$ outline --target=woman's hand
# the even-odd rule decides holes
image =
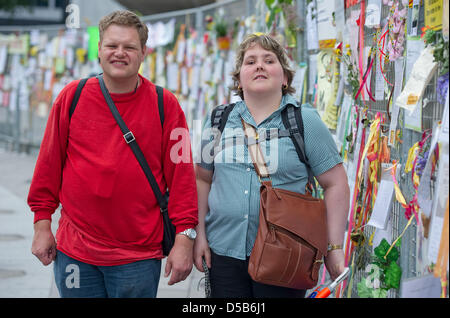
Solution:
[[[208,268],[211,268],[211,254],[209,246],[206,237],[205,233],[204,232],[202,233],[198,233],[196,240],[195,238],[194,247],[194,263],[196,267],[199,271],[204,272],[202,259],[204,258],[206,262]]]
[[[326,268],[330,275],[333,281],[344,271],[345,267],[345,262],[344,253],[342,249],[337,249],[329,251],[326,257],[325,258],[325,264]]]

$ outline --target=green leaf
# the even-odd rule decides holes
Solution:
[[[389,266],[385,273],[385,281],[386,286],[388,289],[393,288],[399,289],[397,288],[399,288],[402,272],[401,268],[400,267],[396,262],[392,262]]]
[[[278,6],[274,8],[273,11],[274,12],[277,14],[281,12],[282,10],[282,8]]]
[[[270,10],[270,15],[268,20],[266,24],[268,29],[270,30],[272,26],[272,24],[274,20],[275,16],[275,12],[272,10],[271,12]]]
[[[265,0],[265,3],[268,8],[271,9],[272,5],[274,4],[275,0]]]
[[[387,290],[382,288],[380,288],[372,290],[372,298],[386,298],[387,294]]]
[[[399,253],[398,249],[394,246],[389,253],[386,258],[388,262],[395,262],[397,261],[399,257]]]
[[[384,262],[385,261],[384,257],[386,254],[390,246],[386,239],[383,238],[379,245],[374,249],[375,256],[379,259]]]
[[[362,279],[357,285],[358,296],[361,298],[373,298],[373,289],[369,287],[365,278],[362,278]]]

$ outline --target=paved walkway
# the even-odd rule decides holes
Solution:
[[[31,254],[31,246],[33,234],[33,215],[30,211],[26,201],[29,187],[33,172],[37,154],[26,155],[6,151],[0,146],[0,298],[38,298],[59,297],[53,279],[53,272],[52,265],[45,267]],[[163,277],[165,260],[162,264],[160,284],[158,294],[158,298],[204,298],[203,274],[194,267],[188,278],[184,281],[171,286],[167,285],[168,279]],[[55,234],[59,214],[56,211],[52,223],[52,229]]]

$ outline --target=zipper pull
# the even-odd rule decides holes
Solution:
[[[274,225],[273,224],[269,224],[269,229],[271,233],[272,242],[274,242],[276,240],[276,236],[275,231],[276,230]]]

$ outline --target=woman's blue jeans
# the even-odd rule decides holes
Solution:
[[[79,298],[118,298],[135,298],[142,297],[155,298],[159,282],[161,269],[161,260],[153,259],[138,261],[127,264],[114,266],[97,266],[84,263],[74,259],[66,255],[58,250],[54,265],[55,282],[61,297],[66,298],[76,297]]]

